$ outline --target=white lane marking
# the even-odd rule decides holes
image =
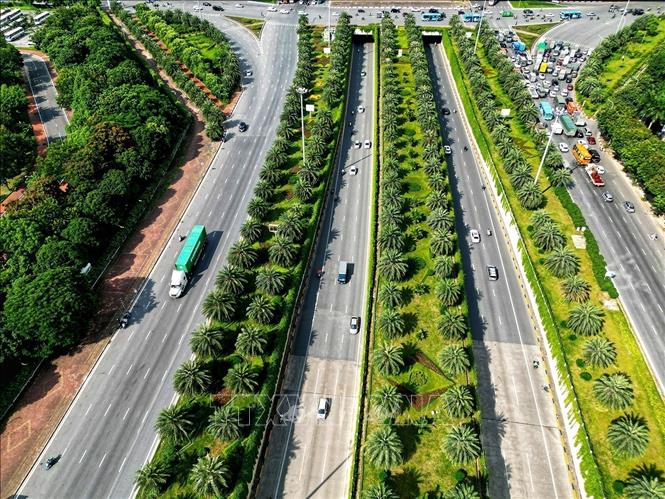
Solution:
[[[534,491],[535,491],[535,485],[534,487],[533,477],[530,464],[530,458],[527,454],[527,458],[526,460],[529,476],[531,486],[531,490]]]
[[[123,468],[127,458],[127,457],[126,455],[122,462],[120,467],[119,468],[118,473],[120,473]]]
[[[149,330],[145,338],[145,340],[147,340],[151,334],[152,333],[152,329],[150,330]]]
[[[162,342],[163,343],[165,342],[166,338],[168,335],[169,334],[165,332],[163,335]]]
[[[144,374],[144,379],[146,379],[151,369],[152,368],[148,368],[145,375]]]
[[[105,453],[100,462],[98,466],[98,468],[102,468],[101,467],[107,455],[106,453]]]
[[[85,413],[84,416],[88,416],[87,415],[89,412],[92,406],[92,403],[91,403]]]
[[[149,413],[149,409],[148,411],[147,409],[142,420],[142,425],[144,424],[147,417]],[[140,431],[141,431],[141,428],[137,429]]]
[[[79,463],[81,463],[85,456],[87,452],[87,448],[82,455],[79,461]]]
[[[123,419],[123,421],[125,420],[128,414],[131,409],[132,408],[128,407],[122,419]]]
[[[128,375],[133,367],[133,363],[132,363],[126,373],[126,375]]]
[[[112,405],[112,403],[109,403],[109,404],[104,414],[104,418],[107,415]]]

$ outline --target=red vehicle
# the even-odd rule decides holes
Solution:
[[[592,136],[588,136],[586,139],[588,143],[588,144],[592,145],[596,145],[596,141],[594,137]]]
[[[597,171],[595,167],[590,165],[586,168],[585,169],[591,181],[594,186],[603,187],[605,184],[602,178],[598,172]]]

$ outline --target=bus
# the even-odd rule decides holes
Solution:
[[[43,12],[33,17],[34,24],[38,26],[42,24],[50,14],[50,12]]]
[[[545,101],[541,101],[539,107],[542,115],[545,120],[552,120],[553,118],[553,113],[551,105],[547,102]]]
[[[560,20],[578,19],[582,17],[582,13],[580,11],[572,10],[565,10],[567,11],[562,11],[560,14]]]
[[[436,22],[444,20],[443,19],[443,14],[438,12],[432,13],[428,12],[425,12],[421,13],[421,20],[424,21],[432,21]]]
[[[580,165],[585,166],[589,164],[592,158],[586,147],[580,143],[576,143],[572,150],[572,154],[575,159]]]
[[[463,21],[466,22],[479,22],[481,18],[481,14],[471,13],[465,13],[463,17]]]
[[[6,41],[9,42],[13,41],[20,38],[24,36],[25,32],[23,28],[22,27],[18,27],[11,30],[4,35]]]
[[[565,114],[561,116],[561,123],[563,127],[565,135],[569,137],[573,137],[576,135],[577,129],[572,120],[568,115]]]
[[[7,12],[7,11],[1,15],[0,16],[0,24],[5,25],[13,22],[20,18],[24,14],[19,10],[18,9],[11,11]]]

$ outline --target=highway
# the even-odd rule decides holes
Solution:
[[[66,138],[66,126],[70,123],[64,111],[57,103],[57,92],[52,80],[45,61],[35,54],[29,53],[22,53],[24,64],[25,75],[36,104],[39,118],[43,125],[46,138],[48,145],[53,141],[60,140]]]
[[[354,43],[348,101],[344,122],[343,136],[333,176],[333,196],[338,196],[339,201],[330,203],[324,215],[322,233],[314,258],[314,269],[324,268],[320,281],[314,272],[309,277],[311,284],[301,308],[301,317],[288,364],[277,413],[283,414],[283,424],[275,426],[272,432],[257,494],[259,498],[302,498],[306,497],[335,498],[343,497],[348,491],[358,407],[362,337],[366,334],[364,311],[367,302],[366,289],[368,274],[371,190],[374,175],[371,148],[354,148],[353,141],[373,140],[373,115],[376,97],[373,90],[374,66],[374,43]],[[350,262],[350,278],[347,284],[337,283],[339,261]],[[328,398],[330,410],[326,419],[317,419],[317,409],[320,398]],[[361,316],[361,333],[352,335],[349,330],[351,316]],[[348,173],[353,165],[359,170],[355,176]],[[365,112],[357,113],[358,105],[365,106]]]
[[[200,187],[143,287],[131,305],[132,319],[127,329],[116,332],[38,460],[19,490],[18,497],[63,498],[126,498],[132,496],[134,475],[150,456],[158,441],[153,426],[160,411],[174,400],[172,377],[176,368],[191,356],[188,341],[191,332],[202,320],[200,306],[203,299],[214,286],[215,273],[223,264],[230,245],[236,241],[264,157],[275,135],[284,95],[294,73],[297,55],[295,26],[267,24],[259,44],[253,35],[227,20],[218,18],[213,21],[232,39],[234,50],[241,52],[241,70],[253,69],[253,79],[246,82],[245,90],[228,125],[230,129],[229,138],[215,158]],[[194,224],[205,224],[208,232],[208,245],[186,295],[176,301],[167,297],[171,270],[181,244],[177,235],[187,233]],[[60,461],[48,472],[40,463],[57,454],[62,454]],[[236,126],[241,119],[249,124],[249,131],[239,135]]]
[[[537,333],[531,322],[506,241],[487,190],[481,189],[485,182],[474,154],[471,139],[467,136],[453,91],[454,83],[444,66],[444,55],[439,44],[430,44],[426,46],[439,110],[446,106],[452,112],[448,115],[439,114],[444,133],[444,143],[451,146],[452,154],[447,156],[456,213],[456,221],[465,276],[465,285],[468,301],[482,422],[482,441],[490,473],[489,496],[495,498],[522,497],[557,498],[574,497],[562,445],[562,437],[556,421],[556,408],[549,391],[549,381],[541,368],[534,368],[534,361],[542,362],[541,353],[536,340]],[[498,281],[489,281],[486,265],[497,266],[499,277]],[[479,230],[481,243],[471,243],[470,229]]]

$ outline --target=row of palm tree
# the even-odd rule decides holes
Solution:
[[[334,137],[340,121],[334,122],[332,109],[322,103],[308,126],[307,163],[299,166],[296,182],[292,180],[293,165],[289,157],[290,151],[299,150],[300,100],[296,87],[313,88],[315,75],[320,69],[314,49],[314,32],[304,15],[300,17],[298,27],[298,63],[293,83],[288,91],[275,140],[267,155],[248,209],[248,218],[241,228],[241,237],[230,249],[227,262],[218,272],[214,289],[203,300],[202,311],[207,320],[194,331],[189,343],[196,357],[182,364],[175,373],[173,383],[181,398],[177,404],[162,411],[155,426],[164,443],[178,449],[192,440],[202,430],[223,444],[215,447],[225,449],[201,457],[191,468],[188,481],[199,496],[230,496],[234,487],[246,487],[247,483],[236,483],[239,472],[231,462],[240,463],[239,455],[254,456],[262,428],[239,425],[244,410],[237,409],[232,401],[213,410],[211,391],[239,395],[270,391],[263,386],[268,363],[280,357],[272,351],[281,342],[273,340],[276,334],[283,334],[290,310],[285,298],[299,285],[298,272],[307,237],[317,220],[312,206],[324,192],[323,176],[328,157],[334,149]],[[154,460],[137,473],[136,481],[146,494],[159,494],[167,484],[173,466]],[[333,48],[338,66],[349,67],[352,32],[349,26],[337,31]],[[286,208],[276,209],[275,205],[285,188],[292,188],[295,195]],[[324,80],[323,91],[331,84],[331,78],[346,78],[339,70]],[[341,97],[334,88],[329,94],[331,103],[339,102]],[[244,438],[249,430],[257,434],[257,438]],[[242,462],[242,467],[251,469],[254,463]]]
[[[566,237],[548,213],[540,209],[531,216],[530,234],[536,247],[547,254],[542,261],[544,268],[560,280],[564,298],[575,305],[570,309],[565,325],[578,335],[593,336],[585,344],[582,351],[585,360],[594,368],[607,368],[615,365],[617,357],[615,345],[608,339],[599,335],[602,331],[604,323],[604,314],[601,308],[589,302],[592,286],[579,276],[580,262],[573,250],[566,246]],[[533,200],[526,200],[523,190],[532,184],[531,169],[521,152],[510,141],[509,128],[494,119],[496,103],[477,97],[483,92],[489,91],[489,87],[478,58],[473,53],[472,44],[465,36],[459,19],[453,19],[451,23],[454,40],[460,50],[463,64],[494,140],[504,159],[504,167],[523,207],[530,209],[540,206],[541,202],[536,203],[535,192]],[[540,153],[545,151],[547,135],[533,125],[537,122],[538,113],[522,83],[522,79],[514,70],[512,65],[502,53],[493,32],[485,22],[479,26],[481,43],[488,61],[497,70],[499,83],[518,110],[517,117],[524,129],[530,133]],[[608,429],[608,440],[615,454],[621,458],[632,458],[644,453],[648,444],[649,431],[645,421],[638,415],[624,415],[611,423]],[[626,374],[619,372],[602,374],[594,383],[592,392],[598,403],[611,410],[624,410],[634,402],[634,395],[631,380]],[[550,149],[545,159],[545,171],[552,187],[564,187],[570,183],[570,173],[560,167],[560,159],[555,151]],[[593,76],[599,69],[594,67],[588,70],[588,88],[582,89],[589,94],[595,91]],[[612,39],[608,44],[615,46],[616,40]]]

